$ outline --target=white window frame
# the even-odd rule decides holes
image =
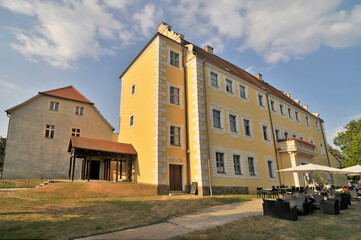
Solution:
[[[81,106],[75,106],[75,113],[74,111],[75,115],[81,116],[84,116],[85,108]],[[79,108],[79,112],[78,110]]]
[[[169,45],[167,45],[168,55],[167,65],[172,68],[175,69],[177,69],[183,72],[183,67],[182,63],[183,63],[182,55],[181,51],[177,50]],[[170,64],[170,53],[171,51],[178,54],[179,58],[179,67],[177,67],[173,65]]]
[[[322,156],[322,158],[324,158],[325,160],[326,156],[325,147],[322,141],[319,141],[320,151],[320,152]]]
[[[239,119],[239,115],[237,111],[229,108],[226,109],[227,118],[228,128],[228,132],[231,136],[239,138],[241,136]],[[236,127],[236,132],[231,131],[230,119],[230,115],[232,115],[236,117],[236,123],[235,121]]]
[[[235,97],[236,95],[236,93],[235,80],[229,77],[224,77],[224,91],[227,95],[231,97]],[[228,92],[227,89],[227,81],[230,81],[231,83],[232,92]]]
[[[133,112],[129,117],[129,128],[134,126],[135,124],[135,116],[134,118],[135,114]]]
[[[166,104],[170,106],[177,107],[181,109],[184,109],[183,98],[183,94],[184,90],[183,86],[176,85],[168,81],[166,82],[167,88],[167,100]],[[170,88],[173,87],[179,89],[179,105],[172,103],[171,104],[170,97]]]
[[[255,158],[252,156],[247,156],[247,165],[248,169],[247,169],[250,177],[251,176],[257,176],[256,166],[254,165],[256,165],[255,162]],[[251,174],[249,161],[250,159],[248,158],[252,158],[253,160],[253,173],[255,174]]]
[[[183,124],[179,124],[171,121],[167,121],[166,123],[167,129],[167,140],[166,142],[167,148],[171,148],[180,149],[184,150],[185,149],[184,134],[184,126]],[[171,146],[170,139],[171,127],[176,127],[180,128],[180,146],[172,145]]]
[[[49,110],[52,111],[58,112],[59,111],[59,107],[60,103],[56,101],[50,101],[49,104]],[[53,109],[52,107],[53,105]]]
[[[238,83],[238,89],[237,94],[239,99],[246,103],[250,102],[249,101],[248,90],[248,86],[246,84],[242,83]],[[245,90],[245,98],[241,97],[240,92],[241,87],[243,87]]]
[[[291,107],[287,106],[287,117],[291,120],[293,121],[294,120],[294,116],[293,111]]]
[[[71,136],[75,136],[80,137],[80,135],[81,129],[76,128],[72,128]]]
[[[283,132],[284,139],[290,138],[291,136],[289,129],[285,128],[284,127]],[[284,136],[286,135],[287,132],[288,137]]]
[[[226,159],[225,161],[226,156],[225,152],[216,151],[215,153],[215,157],[216,169],[217,174],[227,174],[226,171]],[[222,154],[223,158],[222,161],[223,159],[223,171],[221,172],[218,171],[218,165],[217,167],[218,162],[217,157],[217,153]]]
[[[291,131],[291,137],[293,137],[297,138],[298,136],[297,132],[293,131]]]
[[[55,125],[53,124],[46,124],[45,127],[44,137],[48,139],[54,139],[55,137]],[[52,133],[54,134],[51,134]]]
[[[136,92],[136,83],[134,82],[131,86],[131,94],[129,95],[133,96]],[[133,93],[133,89],[134,87],[134,91]]]
[[[295,119],[297,123],[301,123],[301,113],[298,111],[294,111]]]
[[[169,144],[174,147],[180,147],[182,146],[181,139],[182,136],[181,127],[177,126],[170,125],[169,128]],[[172,128],[180,130],[179,131],[178,139],[179,145],[174,144],[173,145],[171,140],[172,134]],[[173,136],[176,137],[176,135]]]
[[[254,139],[253,126],[252,117],[249,115],[242,113],[241,112],[241,117],[242,125],[241,123],[243,130],[243,135],[245,139],[249,141],[253,141]],[[246,135],[246,131],[244,123],[244,120],[248,120],[249,122],[250,134],[251,134],[250,136]]]
[[[280,113],[281,116],[285,118],[287,117],[287,112],[286,105],[282,103],[279,103]],[[283,108],[283,112],[282,114],[282,110]]]
[[[261,120],[260,123],[262,138],[263,142],[267,144],[268,146],[271,142],[270,126],[270,125],[267,121]],[[266,129],[267,131],[267,135],[268,139],[267,140],[264,138],[263,127],[264,127],[268,128]]]
[[[305,140],[306,142],[305,135],[301,133],[300,133],[298,137],[300,138],[298,139]]]
[[[270,181],[278,181],[278,177],[276,171],[276,164],[275,159],[271,156],[265,156],[267,155],[264,156],[265,162],[267,177],[267,179]],[[271,162],[272,165],[270,166],[272,167],[271,170],[273,176],[271,177],[270,175],[268,162]]]
[[[210,87],[214,90],[218,92],[221,92],[222,91],[221,82],[221,74],[220,72],[213,69],[208,68],[208,76],[209,80],[208,83],[209,87]],[[217,75],[217,86],[212,85],[212,81],[211,76],[212,73]]]
[[[273,113],[277,114],[278,112],[277,101],[275,99],[271,98],[269,98],[270,109]],[[275,103],[273,104],[274,108],[274,109],[273,111],[272,106],[271,102]]]
[[[233,164],[234,175],[243,175],[242,170],[243,170],[242,167],[242,156],[239,154],[234,154],[233,152],[232,156]],[[235,166],[234,159],[235,161],[234,157],[237,156],[239,157],[238,161],[239,159],[239,169],[240,167],[239,171],[240,169],[239,173],[236,173],[235,168]]]
[[[305,116],[306,126],[309,128],[311,128],[310,119],[310,117],[306,115]]]
[[[273,134],[275,134],[276,142],[279,140],[284,139],[284,135],[282,134],[282,130],[279,126],[275,126],[274,124],[274,129],[275,133]],[[277,135],[276,130],[279,131],[279,135]]]
[[[210,107],[211,125],[211,129],[215,132],[219,134],[224,134],[226,132],[225,127],[225,113],[224,108],[223,106],[212,103],[210,103]],[[214,127],[213,114],[213,110],[221,111],[220,112],[220,120],[221,128],[218,128]]]
[[[180,66],[180,53],[172,50],[170,50],[169,53],[169,64],[174,67],[179,68]],[[176,60],[177,66],[173,64],[172,63],[172,53],[177,55],[177,59]]]
[[[257,104],[261,109],[266,110],[266,103],[265,94],[264,94],[260,92],[256,91],[257,100]],[[262,105],[260,105],[259,96],[260,98],[260,96],[262,97],[262,101],[261,99]]]
[[[319,131],[320,133],[320,124],[318,120],[315,120],[315,127],[318,133]]]

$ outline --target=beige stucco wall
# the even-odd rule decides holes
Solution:
[[[112,131],[110,127],[90,104],[53,97],[43,95],[39,95],[35,100],[13,111],[10,116],[3,178],[67,178],[69,166],[69,154],[67,151],[71,134],[72,128],[76,128],[80,129],[80,136],[83,137],[95,138],[112,141]],[[45,138],[45,130],[46,124],[55,125],[55,135],[53,139]],[[59,111],[54,111],[48,110],[50,101],[54,101],[59,102]],[[75,106],[84,107],[84,116],[75,115]],[[77,173],[76,178],[79,178],[80,161],[77,161],[75,173]]]

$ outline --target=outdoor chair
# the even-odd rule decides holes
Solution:
[[[312,194],[314,194],[314,190],[309,188],[307,188],[307,190],[306,194],[314,195]]]
[[[257,187],[257,197],[263,197],[263,188],[261,187]]]
[[[296,206],[297,210],[299,215],[306,215],[311,211],[313,210],[312,205],[312,204],[307,201],[306,196],[307,195],[300,195],[294,196],[284,195],[282,199],[278,199],[281,201],[288,202],[290,203],[290,207],[292,207]],[[311,204],[311,208],[310,206]]]
[[[334,199],[332,200],[328,200],[326,201],[324,200],[320,202],[320,206],[322,213],[326,214],[337,215],[341,212],[340,211],[339,205],[340,207],[339,201],[338,199]]]
[[[335,197],[336,190],[332,188],[330,189],[329,190],[329,197]]]
[[[290,203],[278,200],[273,200],[263,199],[263,211],[264,215],[293,221],[297,220],[298,215],[296,206],[292,207],[290,207]]]
[[[360,202],[361,200],[361,196],[358,195],[356,191],[357,190],[350,190],[349,192],[351,197],[351,201],[352,200]]]
[[[314,194],[313,197],[313,201],[312,205],[313,203],[313,208],[316,209],[320,209],[320,202],[323,201],[324,201],[324,196],[322,195]]]
[[[328,194],[327,188],[323,187],[325,188],[322,188],[320,194],[321,192],[321,195],[327,196]]]

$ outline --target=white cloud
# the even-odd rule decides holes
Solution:
[[[361,114],[357,114],[357,115],[352,116],[348,119],[353,120],[357,120],[361,119]]]
[[[267,63],[272,64],[282,61],[286,62],[293,58],[298,58],[318,50],[322,45],[334,48],[343,48],[361,44],[361,5],[354,6],[349,13],[341,9],[341,0],[296,0],[292,1],[284,0],[276,0],[272,1],[264,0],[254,1],[240,0],[225,0],[220,5],[218,0],[188,0],[173,8],[173,13],[180,14],[178,19],[185,19],[181,22],[201,34],[216,35],[224,41],[231,39],[239,41],[239,50],[251,49],[261,55]],[[199,30],[206,27],[206,31]]]
[[[157,8],[155,5],[151,4],[147,4],[141,11],[135,13],[133,17],[134,21],[139,24],[138,27],[139,31],[145,36],[149,36],[151,30],[155,31],[154,30],[155,28],[161,21],[163,13],[161,9]]]

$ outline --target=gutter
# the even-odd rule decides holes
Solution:
[[[274,149],[276,161],[277,169],[279,184],[281,187],[281,178],[279,170],[280,170],[279,167],[278,156],[277,152],[276,141],[274,131],[273,123],[269,104],[269,100],[268,95],[270,94],[267,90],[266,92],[267,108],[268,110],[270,122],[272,134]]]
[[[186,137],[185,135],[186,145],[186,153],[187,173],[187,183],[190,188],[191,188],[190,165],[190,158],[189,139],[189,132],[188,113],[188,98],[187,100],[188,94],[188,85],[186,69],[185,62],[185,53],[184,53],[186,49],[184,46],[182,52],[183,56],[183,60],[184,78],[184,91],[185,111],[185,131]]]

